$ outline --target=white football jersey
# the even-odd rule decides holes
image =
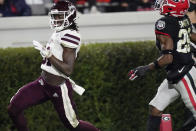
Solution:
[[[49,48],[54,56],[58,59],[62,61],[63,61],[63,56],[62,58],[63,52],[63,48],[62,46],[70,48],[72,48],[76,49],[76,52],[75,57],[77,57],[77,54],[80,49],[81,41],[80,35],[77,31],[73,30],[65,30],[58,32],[54,32],[49,40],[49,41],[46,46],[47,50]],[[58,76],[62,76],[66,78],[66,76],[55,68],[53,65],[52,66],[48,60],[49,59],[44,59],[41,65],[41,69],[50,73]]]

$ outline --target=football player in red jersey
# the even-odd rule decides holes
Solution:
[[[81,43],[81,39],[76,22],[76,9],[74,5],[68,1],[58,1],[51,9],[50,14],[50,21],[51,27],[54,31],[46,46],[41,45],[38,41],[33,41],[35,48],[40,51],[41,56],[43,57],[43,61],[41,65],[42,72],[40,77],[36,80],[25,85],[21,88],[18,91],[12,98],[8,107],[8,112],[16,127],[20,131],[28,131],[27,122],[25,118],[23,113],[26,108],[51,100],[61,120],[65,126],[67,128],[71,131],[100,131],[90,123],[81,120],[77,117],[75,104],[72,98],[72,94],[73,90],[80,94],[82,94],[84,90],[82,87],[76,85],[69,77],[73,70],[75,61],[77,57],[77,54],[80,48]]]
[[[156,0],[155,4],[155,8],[159,10],[161,15],[164,16],[158,20],[155,25],[156,44],[159,49],[161,53],[159,58],[155,61],[149,64],[144,66],[140,66],[134,69],[129,72],[130,80],[134,80],[135,78],[144,76],[148,71],[165,67],[167,74],[166,78],[161,84],[158,89],[157,93],[154,97],[149,104],[149,116],[147,124],[147,131],[158,131],[160,127],[161,117],[162,113],[167,106],[178,98],[181,97],[181,98],[186,106],[193,114],[194,118],[196,118],[196,68],[193,66],[194,64],[190,50],[190,45],[191,41],[196,43],[196,34],[192,32],[192,26],[190,21],[186,13],[189,7],[189,0]]]

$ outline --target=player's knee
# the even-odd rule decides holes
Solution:
[[[70,131],[101,131],[98,129],[90,123],[86,121],[80,120],[79,119],[79,123],[77,127]]]
[[[162,115],[162,111],[159,110],[155,107],[151,105],[149,107],[149,114],[153,116],[161,116]]]
[[[12,108],[11,104],[9,104],[7,108],[8,113],[9,115],[13,115],[14,114]]]
[[[20,111],[20,109],[14,105],[15,104],[10,103],[7,108],[8,114],[11,116],[16,116]]]

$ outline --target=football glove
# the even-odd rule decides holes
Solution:
[[[50,49],[46,49],[46,47],[41,44],[37,41],[33,40],[33,44],[35,49],[39,50],[42,57],[45,58],[50,58],[52,55],[52,51],[51,53]]]
[[[147,65],[145,66],[140,66],[136,68],[131,70],[130,72],[129,70],[128,77],[129,75],[129,80],[133,80],[137,78],[137,77],[141,77],[144,76],[149,69],[149,66]]]

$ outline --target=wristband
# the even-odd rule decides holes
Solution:
[[[162,49],[161,54],[169,54],[173,55],[173,52],[175,51],[171,50],[163,50]]]

